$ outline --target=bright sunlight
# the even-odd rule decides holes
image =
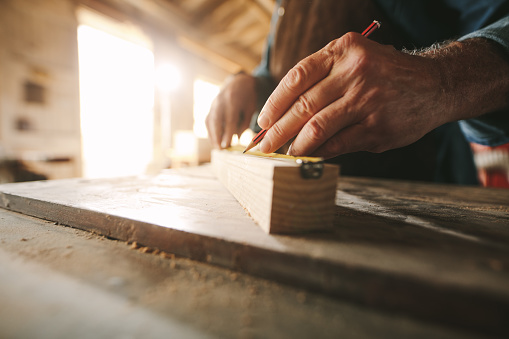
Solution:
[[[154,55],[149,49],[85,25],[81,25],[78,29],[79,63],[83,168],[83,176],[88,178],[133,175],[144,173],[153,156],[154,100]]]

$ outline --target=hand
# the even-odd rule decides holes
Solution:
[[[243,131],[248,128],[253,114],[256,108],[256,101],[255,78],[250,75],[240,73],[229,78],[218,95],[213,102],[209,113],[206,119],[206,123],[210,139],[214,148],[225,148],[230,146],[233,134],[241,135]]]
[[[440,68],[433,59],[412,55],[397,51],[392,46],[384,46],[355,33],[348,33],[297,64],[281,81],[266,103],[258,119],[259,125],[268,131],[260,146],[262,152],[271,153],[296,136],[288,153],[292,155],[313,155],[327,158],[350,152],[361,151],[379,152],[407,145],[417,140],[436,127],[448,121],[450,117],[447,101],[443,99],[443,89]]]

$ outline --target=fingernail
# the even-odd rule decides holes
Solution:
[[[292,155],[292,150],[293,142],[292,145],[291,143],[287,152],[287,156],[288,155],[292,156],[293,154]]]
[[[259,146],[261,152],[266,153],[270,150],[271,146],[271,145],[270,141],[264,138],[260,143]]]
[[[261,113],[260,114],[257,121],[258,121],[258,124],[261,128],[265,129],[269,126],[268,125],[269,122],[267,117]]]

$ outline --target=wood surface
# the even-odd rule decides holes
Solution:
[[[73,339],[91,339],[130,338],[147,339],[158,338],[195,339],[199,338],[328,339],[347,338],[365,339],[380,338],[411,338],[478,339],[477,335],[467,335],[460,329],[450,329],[389,312],[368,308],[344,301],[211,265],[162,253],[147,252],[145,248],[133,249],[132,245],[39,219],[0,209],[0,330],[0,338]]]
[[[170,170],[155,176],[93,180],[73,179],[0,185],[0,205],[5,208],[44,219],[157,249],[315,291],[385,310],[459,327],[466,330],[505,336],[509,335],[509,202],[509,190],[425,184],[397,181],[349,178],[342,177],[338,187],[333,228],[330,232],[291,236],[266,234],[246,213],[233,197],[215,177],[209,165],[192,169]]]
[[[303,178],[300,167],[293,157],[275,158],[250,154],[244,154],[240,151],[230,150],[212,150],[212,166],[216,175],[222,183],[233,195],[265,232],[287,234],[329,229],[333,224],[336,189],[339,167],[331,165],[324,165],[323,174],[318,178]]]

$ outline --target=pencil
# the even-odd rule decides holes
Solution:
[[[262,129],[252,140],[243,152],[244,153],[245,153],[254,147],[259,143],[261,142],[268,130]],[[363,36],[367,37],[373,33],[377,28],[380,28],[381,24],[379,21],[375,20],[362,32]]]

